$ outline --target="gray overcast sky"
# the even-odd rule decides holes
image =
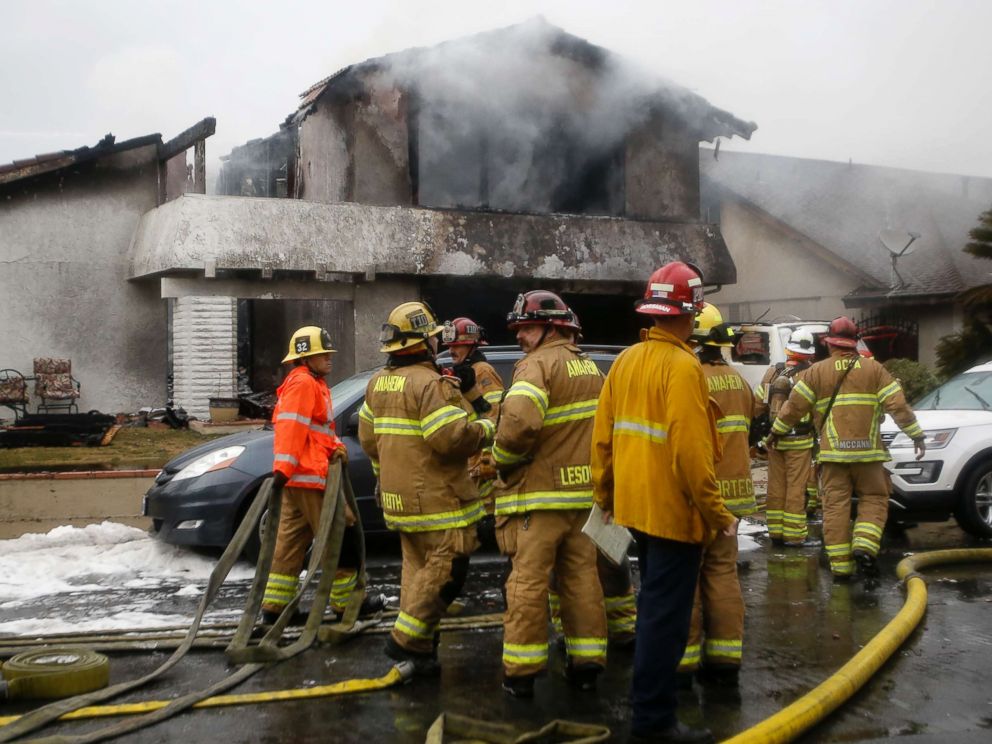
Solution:
[[[0,62],[0,163],[50,151],[93,144],[108,131],[123,139],[160,131],[167,139],[206,115],[217,116],[217,134],[207,142],[210,177],[216,174],[218,157],[244,141],[272,133],[297,104],[297,95],[310,85],[349,63],[412,46],[419,46],[518,22],[539,14],[568,31],[624,55],[648,70],[698,92],[715,105],[760,125],[751,142],[723,143],[735,149],[992,177],[992,0],[749,0],[578,0],[394,2],[389,0],[256,2],[227,0],[91,1],[1,0],[0,21],[4,39]]]

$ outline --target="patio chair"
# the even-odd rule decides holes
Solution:
[[[35,358],[34,365],[35,393],[42,401],[38,408],[38,412],[48,413],[50,411],[63,409],[70,413],[78,412],[76,401],[80,396],[80,383],[71,376],[71,362],[67,359],[45,358]]]
[[[15,421],[27,415],[27,408],[29,401],[27,378],[17,370],[11,369],[1,369],[0,374],[0,405],[12,409],[15,414]]]

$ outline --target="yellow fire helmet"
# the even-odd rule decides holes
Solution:
[[[409,350],[424,342],[429,338],[442,333],[444,327],[438,324],[436,315],[425,302],[413,301],[401,304],[391,311],[380,332],[380,352],[392,353]]]
[[[727,347],[733,346],[734,331],[723,321],[722,315],[715,305],[705,302],[702,310],[696,317],[691,339],[698,343],[710,346]]]
[[[292,334],[288,347],[288,353],[282,361],[284,363],[310,356],[326,353],[336,353],[336,349],[333,348],[329,333],[324,329],[314,326],[307,326],[299,329]]]

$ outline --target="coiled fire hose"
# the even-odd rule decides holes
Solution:
[[[992,549],[952,549],[927,552],[908,557],[899,563],[896,570],[897,576],[905,585],[907,594],[905,602],[898,614],[860,651],[835,673],[814,689],[771,717],[727,740],[724,744],[780,744],[791,741],[829,715],[859,690],[902,644],[914,630],[925,614],[927,602],[927,588],[925,580],[917,571],[939,565],[992,561]]]
[[[105,687],[109,680],[109,663],[106,656],[84,648],[54,648],[22,652],[5,663],[0,670],[4,685],[0,698],[58,699],[93,691]]]

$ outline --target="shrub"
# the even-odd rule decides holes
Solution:
[[[884,362],[885,368],[900,381],[904,390],[906,397],[910,402],[914,402],[938,386],[939,382],[932,372],[923,364],[909,359],[901,358],[895,358]]]

